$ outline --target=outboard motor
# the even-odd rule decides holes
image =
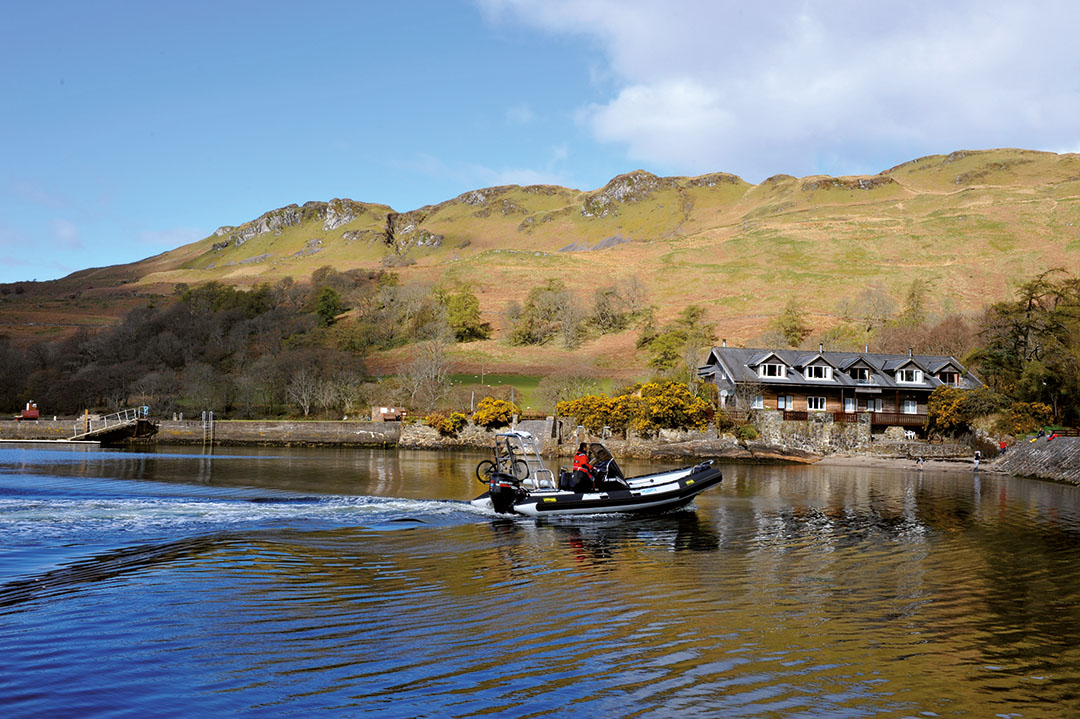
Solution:
[[[489,487],[489,495],[494,510],[498,513],[505,514],[514,512],[514,506],[515,502],[526,497],[526,492],[521,486],[520,481],[511,475],[500,473],[496,473],[491,476]]]

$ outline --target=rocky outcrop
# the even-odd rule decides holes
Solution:
[[[899,183],[894,179],[886,175],[877,175],[870,177],[840,178],[826,177],[813,178],[803,182],[800,189],[805,192],[811,192],[819,190],[830,190],[834,189],[867,191],[891,185],[899,187]]]
[[[346,225],[371,210],[372,205],[347,199],[335,198],[328,202],[310,201],[301,206],[293,204],[270,211],[251,221],[237,227],[223,226],[214,232],[214,236],[227,236],[227,240],[212,244],[212,251],[219,251],[232,246],[238,247],[258,236],[269,233],[279,234],[286,228],[309,222],[321,222],[323,231],[330,231]]]
[[[390,213],[387,217],[384,241],[397,254],[402,255],[407,254],[412,247],[423,247],[434,248],[440,246],[445,238],[420,227],[421,223],[426,219],[428,213],[424,210],[417,210],[406,213]]]
[[[227,241],[213,244],[213,250],[223,249],[231,245],[238,247],[258,236],[271,232],[279,232],[286,227],[297,226],[303,221],[305,214],[310,214],[313,209],[308,207],[313,203],[306,203],[303,209],[294,204],[270,211],[251,221],[229,231]],[[320,205],[325,209],[325,203],[314,203]]]
[[[294,258],[309,256],[320,252],[323,248],[323,240],[319,238],[315,238],[308,241],[303,248],[294,253],[290,256]]]
[[[705,187],[713,187],[725,184],[739,185],[744,182],[741,178],[734,174],[722,173],[713,173],[691,178],[684,183],[686,187],[690,188]]]
[[[381,242],[385,242],[385,233],[372,230],[348,230],[342,233],[342,238],[348,245],[358,241],[366,242],[369,247],[377,241]]]
[[[326,205],[323,220],[323,230],[329,232],[353,221],[368,211],[369,205],[351,200],[334,198]]]
[[[672,178],[661,178],[651,173],[640,170],[616,176],[602,189],[586,196],[581,207],[581,215],[588,218],[597,219],[617,215],[619,205],[638,202],[647,198],[656,191],[677,186]]]

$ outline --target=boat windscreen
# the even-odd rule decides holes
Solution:
[[[594,466],[606,463],[606,473],[609,478],[625,478],[613,456],[603,444],[596,442],[590,443],[590,453],[591,461]]]

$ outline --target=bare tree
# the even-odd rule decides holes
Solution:
[[[644,310],[648,304],[647,291],[637,275],[634,275],[622,281],[618,286],[619,294],[626,303],[627,311],[632,315],[636,315]]]
[[[410,407],[425,410],[434,408],[450,391],[449,372],[449,364],[446,354],[446,339],[441,336],[419,345],[416,357],[399,372],[398,379]]]
[[[876,283],[861,291],[857,297],[857,302],[863,310],[863,319],[867,326],[867,331],[879,328],[885,325],[892,316],[896,307],[895,302],[881,283]]]
[[[737,383],[734,394],[735,402],[734,412],[729,412],[729,414],[737,414],[744,418],[753,407],[753,405],[757,398],[763,396],[764,386],[762,383],[754,381]]]
[[[310,410],[318,395],[320,383],[319,378],[313,370],[307,367],[302,367],[292,374],[286,386],[286,396],[288,400],[301,408],[305,417],[310,414]]]
[[[581,340],[582,325],[586,315],[572,292],[566,290],[554,294],[552,299],[557,305],[557,310],[563,343],[566,348],[572,348],[577,347]]]

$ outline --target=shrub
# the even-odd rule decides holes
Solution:
[[[964,410],[964,401],[965,391],[958,388],[943,385],[934,389],[927,402],[927,417],[925,427],[929,433],[950,434],[955,434],[967,429],[970,418]]]
[[[703,429],[709,421],[709,404],[701,398],[692,396],[684,384],[676,382],[655,382],[636,386],[631,392],[611,398],[601,395],[589,395],[557,404],[558,415],[573,417],[591,432],[598,434],[605,425],[615,431],[624,432],[628,429],[645,432],[661,429]]]
[[[741,424],[736,431],[736,435],[739,440],[746,441],[750,441],[758,439],[760,435],[756,427],[751,424]]]
[[[472,418],[475,424],[486,429],[492,429],[507,426],[511,424],[513,416],[521,413],[517,405],[508,401],[494,398],[489,396],[482,399],[478,404]]]
[[[1021,435],[1037,431],[1048,423],[1054,415],[1051,406],[1038,402],[1015,402],[1010,406],[1006,415],[998,422],[997,429],[1004,433],[1014,435]]]
[[[738,422],[725,411],[720,410],[715,413],[715,425],[719,433],[734,433],[739,426]]]
[[[443,436],[456,436],[459,431],[467,424],[467,418],[463,413],[457,412],[444,413],[440,412],[433,412],[425,417],[425,424],[435,429]]]

